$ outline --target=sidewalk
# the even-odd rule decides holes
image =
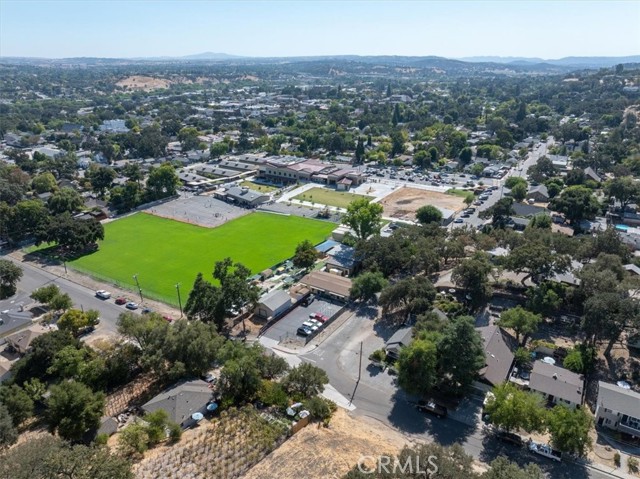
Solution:
[[[620,468],[612,467],[608,465],[595,462],[588,463],[588,466],[603,472],[626,479],[638,479],[639,476],[628,473],[628,460],[632,457],[638,457],[640,452],[640,448],[618,442],[609,436],[597,430],[598,435],[616,451],[620,454]]]
[[[299,365],[303,362],[298,355],[303,355],[317,348],[317,346],[331,335],[326,335],[317,342],[312,341],[304,347],[298,350],[294,350],[280,345],[277,340],[262,336],[258,337],[258,341],[262,346],[271,350],[276,354],[286,360],[290,367],[295,367]],[[352,411],[357,408],[343,395],[334,388],[331,384],[327,384],[322,394],[323,397],[332,401],[347,411]],[[336,329],[340,328],[355,312],[347,310],[344,314],[345,318],[337,325]],[[330,333],[335,334],[335,330]],[[334,324],[338,321],[337,319]]]
[[[612,467],[596,462],[590,462],[586,460],[582,459],[578,459],[573,462],[580,464],[588,468],[593,469],[612,476],[621,478],[626,479],[638,479],[638,476],[632,475],[627,472],[627,468],[626,457],[621,454],[621,467],[619,468]]]

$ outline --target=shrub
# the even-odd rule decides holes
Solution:
[[[516,350],[514,355],[515,357],[515,361],[518,366],[521,367],[530,363],[531,361],[531,353],[525,348],[520,347]]]
[[[288,397],[281,384],[271,381],[263,380],[258,393],[258,399],[267,406],[278,406],[284,408],[288,405]]]
[[[321,421],[326,421],[330,419],[333,413],[336,409],[336,404],[329,400],[319,396],[314,396],[304,402],[304,408],[311,414],[312,418]]]
[[[140,424],[133,424],[121,430],[118,440],[118,444],[124,454],[128,454],[131,455],[136,453],[141,454],[148,450],[149,438],[146,428]]]
[[[578,349],[574,348],[566,356],[563,361],[563,366],[571,371],[576,373],[580,373],[584,372],[584,365],[583,358],[581,353]]]
[[[174,443],[180,441],[182,434],[182,429],[179,424],[172,422],[169,425],[169,437],[170,441]]]
[[[640,471],[639,463],[638,459],[631,457],[630,456],[627,462],[628,468],[629,473],[636,474]]]
[[[621,457],[619,453],[617,451],[614,455],[614,458],[613,458],[615,466],[619,468],[621,464]]]
[[[385,360],[386,356],[386,352],[382,349],[378,349],[378,350],[373,351],[371,355],[369,357],[370,360],[375,361],[381,362]]]
[[[95,445],[99,446],[103,446],[107,444],[109,437],[109,435],[105,433],[101,433],[96,436],[94,440]]]

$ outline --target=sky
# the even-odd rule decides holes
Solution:
[[[614,1],[520,1],[516,0],[488,1],[350,1],[308,0],[284,1],[74,0],[70,1],[0,0],[0,56],[21,56],[59,58],[87,56],[119,58],[190,55],[205,52],[221,52],[240,56],[271,57],[352,54],[361,55],[433,55],[455,58],[475,56],[511,56],[553,59],[568,56],[620,56],[640,54],[640,0]]]

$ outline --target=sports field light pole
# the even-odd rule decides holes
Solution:
[[[144,301],[143,298],[142,292],[140,287],[138,279],[138,275],[136,274],[134,274],[133,277],[135,279],[137,287],[138,288],[140,297],[141,303]]]
[[[184,317],[183,316],[183,312],[181,303],[180,288],[179,290],[180,283],[176,283],[175,287],[176,287],[178,297],[180,312],[180,318]]]

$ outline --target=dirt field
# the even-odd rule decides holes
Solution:
[[[169,87],[172,82],[168,80],[146,76],[140,76],[136,75],[125,78],[116,83],[117,86],[130,90],[136,90],[149,91],[157,89],[165,89]]]
[[[383,198],[380,202],[384,209],[383,216],[409,220],[415,220],[415,212],[421,207],[427,205],[432,205],[455,211],[463,210],[464,202],[461,197],[453,195],[448,195],[443,193],[408,187],[403,187]]]
[[[291,479],[305,478],[324,479],[340,478],[354,466],[362,455],[375,455],[398,452],[410,440],[399,433],[371,419],[360,417],[352,417],[342,409],[338,408],[328,428],[319,427],[315,424],[311,424],[299,432],[245,474],[242,479],[261,479],[266,478]]]

